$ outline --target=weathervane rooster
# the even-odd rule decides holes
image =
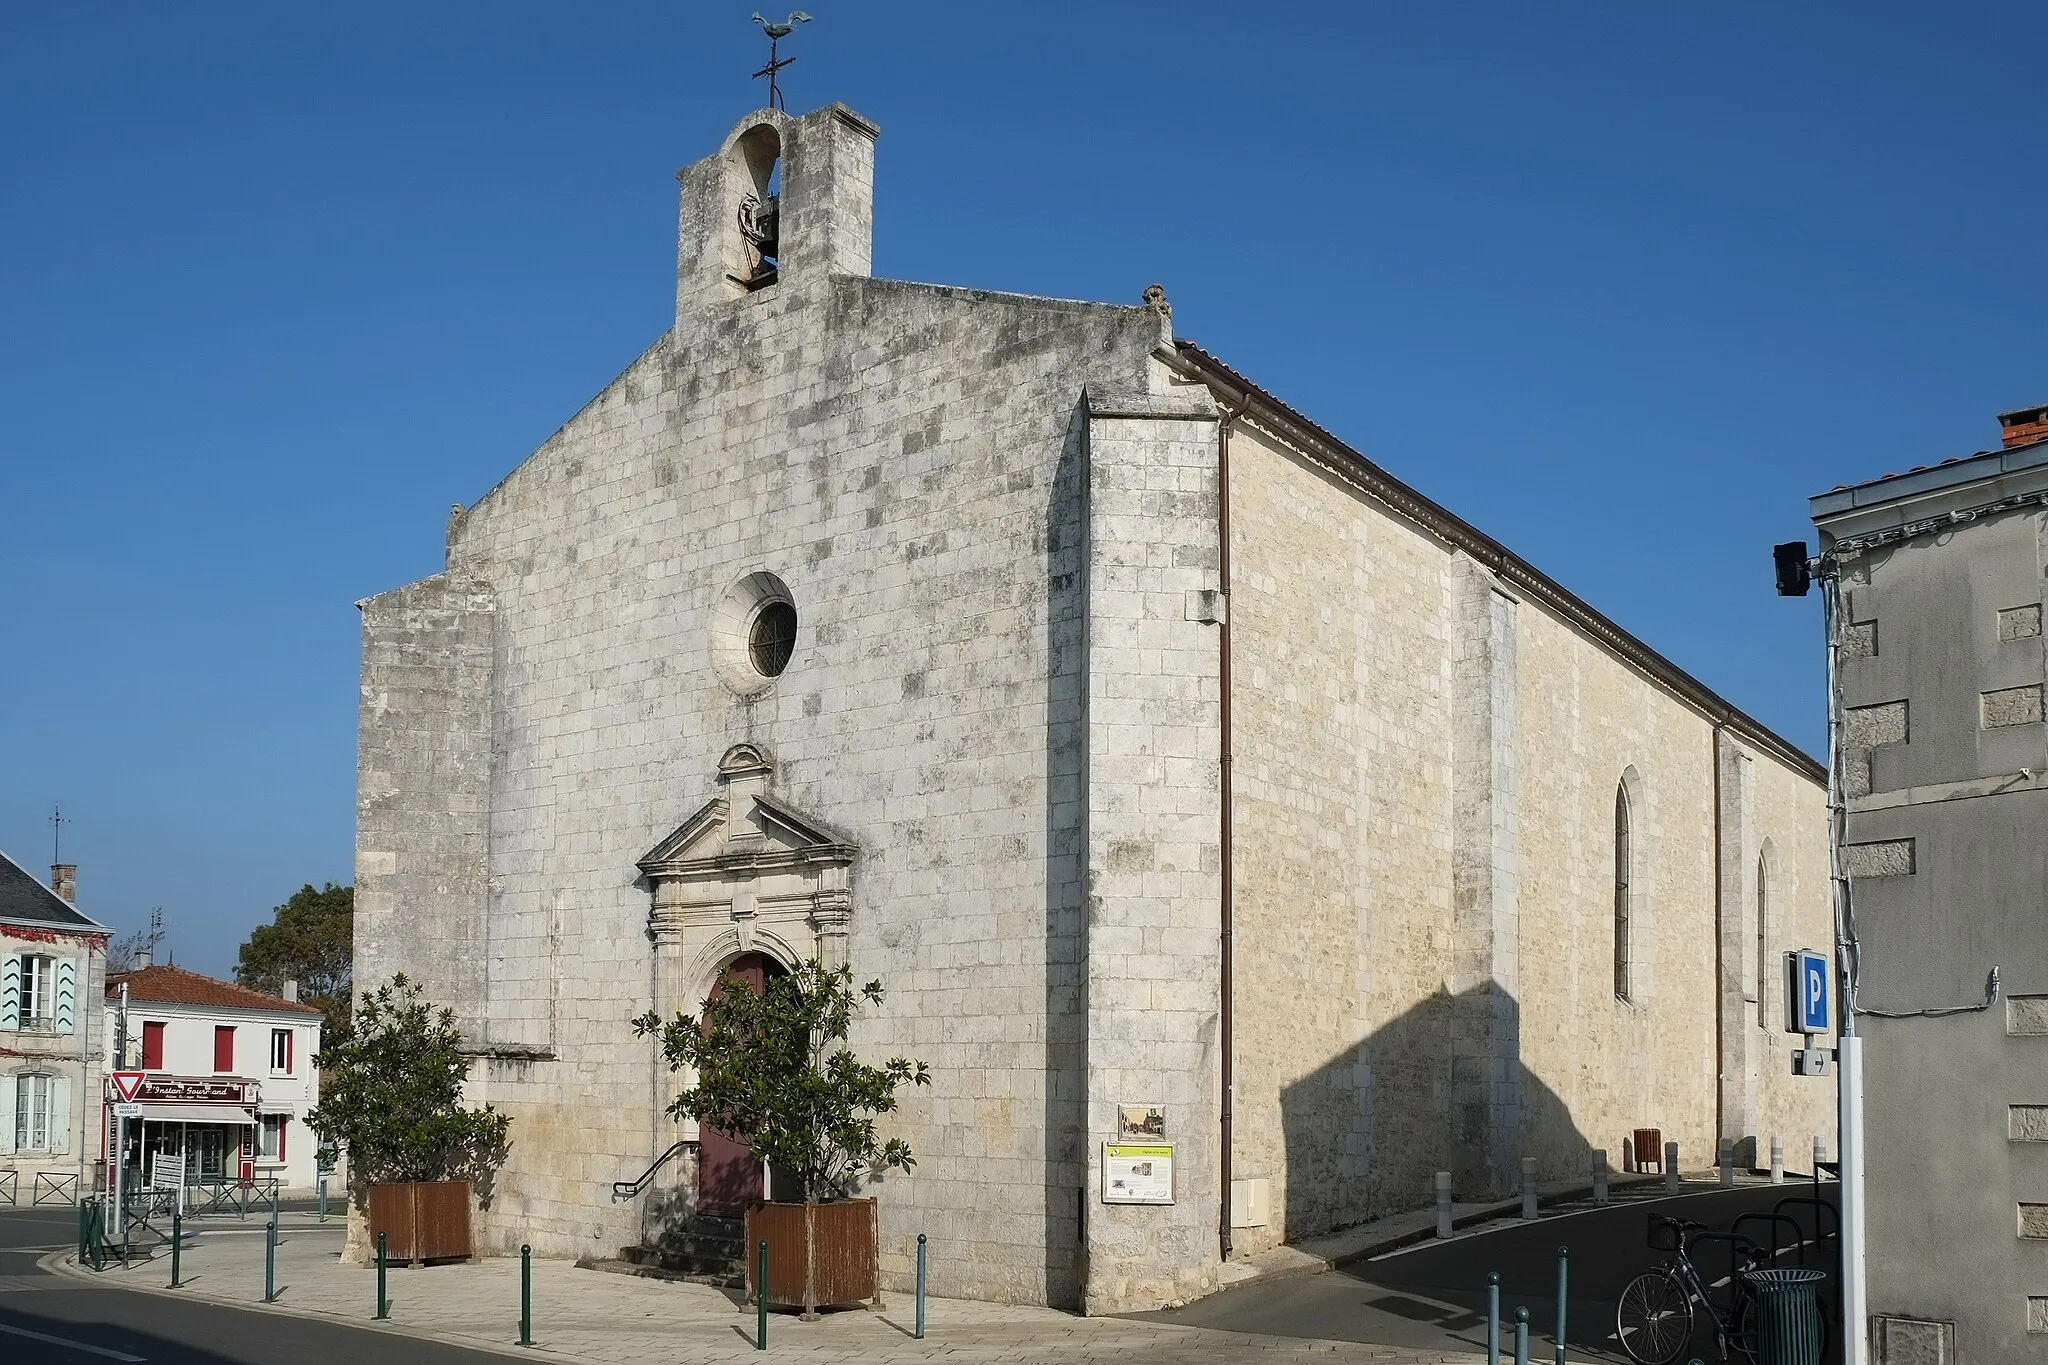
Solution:
[[[779,70],[794,62],[796,58],[780,59],[778,55],[779,39],[790,35],[798,24],[811,21],[812,16],[802,11],[794,11],[781,23],[771,22],[757,12],[753,16],[753,21],[760,25],[771,41],[770,61],[763,69],[754,73],[754,78],[767,77],[769,84],[769,107],[773,109],[786,109],[779,88],[777,77]]]

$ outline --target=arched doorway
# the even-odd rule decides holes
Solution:
[[[699,1217],[738,1219],[763,1195],[763,1167],[747,1144],[706,1125],[700,1126],[696,1208]],[[760,994],[769,979],[787,974],[782,964],[763,952],[746,952],[727,963],[710,994],[715,997],[738,982]]]

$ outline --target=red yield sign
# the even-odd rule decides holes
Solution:
[[[132,1102],[137,1098],[145,1078],[145,1073],[138,1071],[118,1071],[110,1073],[109,1080],[120,1101]]]

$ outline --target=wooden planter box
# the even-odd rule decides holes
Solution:
[[[369,1229],[373,1249],[379,1232],[387,1234],[386,1255],[389,1263],[468,1259],[473,1256],[472,1208],[473,1190],[470,1181],[438,1181],[369,1185]]]
[[[762,1292],[758,1283],[760,1242],[769,1243],[768,1303],[772,1306],[801,1308],[808,1318],[821,1306],[880,1305],[878,1258],[878,1205],[872,1197],[819,1204],[758,1203],[747,1211],[745,1222],[748,1299],[751,1303]]]

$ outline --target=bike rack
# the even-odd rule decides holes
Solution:
[[[1807,1249],[1810,1243],[1799,1220],[1789,1215],[1775,1212],[1747,1212],[1736,1218],[1729,1229],[1732,1233],[1741,1234],[1744,1224],[1754,1221],[1764,1223],[1770,1227],[1769,1264],[1776,1267],[1786,1250],[1797,1251],[1799,1259],[1798,1264],[1803,1268],[1807,1261]],[[1793,1235],[1789,1241],[1781,1244],[1778,1236],[1780,1225],[1790,1226]]]
[[[1815,1210],[1812,1240],[1816,1247],[1830,1243],[1839,1248],[1840,1218],[1839,1208],[1833,1202],[1809,1196],[1791,1196],[1778,1200],[1772,1210],[1773,1215],[1788,1216],[1783,1213],[1789,1206],[1810,1207]],[[1823,1225],[1827,1219],[1833,1219],[1833,1231],[1826,1229]]]

